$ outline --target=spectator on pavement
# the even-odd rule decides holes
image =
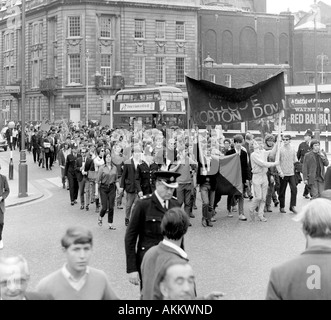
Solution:
[[[40,281],[37,287],[37,292],[47,294],[52,296],[54,300],[117,300],[119,299],[112,289],[104,271],[89,267],[89,262],[92,256],[93,238],[91,231],[83,227],[77,226],[68,229],[61,241],[62,247],[67,260],[64,266],[60,269],[51,274]]]
[[[8,185],[7,177],[1,174],[0,175],[0,250],[4,248],[4,244],[2,238],[2,237],[4,225],[5,203],[5,200],[8,196],[10,192],[9,183]],[[1,169],[1,164],[0,166],[0,171]]]
[[[319,197],[324,190],[324,186],[325,182],[324,178],[325,176],[325,169],[329,164],[329,162],[326,153],[320,149],[320,142],[314,138],[311,142],[310,146],[312,150],[305,155],[303,163],[303,179],[306,186],[307,184],[311,194],[311,199],[315,199]]]

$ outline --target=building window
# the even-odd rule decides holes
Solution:
[[[13,50],[14,48],[14,33],[12,32],[10,33],[8,33],[4,34],[3,40],[4,42],[4,51],[6,51]]]
[[[111,38],[112,33],[111,26],[111,18],[107,17],[101,17],[100,22],[100,37],[105,38]]]
[[[163,57],[157,57],[156,60],[156,83],[166,83],[166,69],[165,58]]]
[[[165,21],[156,21],[156,39],[164,40],[165,38]]]
[[[31,83],[32,88],[36,88],[39,87],[40,77],[40,69],[39,60],[36,60],[31,62],[31,71],[32,69],[31,76],[32,76]]]
[[[43,27],[42,23],[36,23],[32,25],[32,45],[33,45],[37,44],[42,43],[42,37]]]
[[[111,101],[106,101],[104,108],[104,112],[102,113],[106,114],[110,114],[111,105]]]
[[[135,60],[135,84],[145,84],[145,57],[136,57]]]
[[[80,16],[74,16],[68,18],[68,23],[69,37],[80,37],[81,35],[81,29]]]
[[[185,83],[185,58],[179,57],[177,57],[176,60],[176,83]]]
[[[209,81],[213,83],[216,83],[216,75],[214,74],[210,74],[210,75],[209,79],[210,77]]]
[[[138,39],[144,39],[145,37],[145,20],[140,20],[136,19],[135,22],[135,38]]]
[[[80,55],[78,54],[71,54],[73,55],[69,55],[69,69],[68,67],[69,73],[69,84],[81,84],[81,62]]]
[[[184,22],[178,22],[177,20],[176,25],[176,40],[185,40],[185,26]]]
[[[232,86],[232,76],[230,74],[226,74],[225,77],[225,86],[231,88]]]
[[[13,61],[14,56],[5,56],[4,59],[4,66],[3,68],[4,72],[3,77],[4,75],[4,85],[8,85],[14,82],[15,74],[15,67]]]
[[[111,86],[112,75],[111,64],[111,55],[107,54],[102,54],[101,57],[101,74],[103,77],[105,86]]]

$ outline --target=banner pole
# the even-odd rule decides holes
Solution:
[[[279,115],[278,126],[278,131],[277,144],[277,148],[276,161],[279,161],[280,159],[280,151],[281,135],[281,127],[282,115],[283,111],[280,111]]]

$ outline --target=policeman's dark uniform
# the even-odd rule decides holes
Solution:
[[[140,275],[140,265],[147,250],[156,245],[163,240],[160,227],[162,219],[166,211],[172,208],[181,207],[175,198],[170,199],[168,203],[168,208],[166,209],[162,206],[154,191],[153,195],[146,196],[142,199],[138,200],[133,209],[129,225],[128,226],[125,237],[125,244],[127,268],[127,273],[139,272]],[[163,181],[166,185],[170,185],[174,186],[176,183],[176,178],[181,174],[172,172],[161,171],[155,173],[156,178]]]
[[[142,191],[144,195],[148,195],[152,194],[155,190],[155,184],[156,178],[154,173],[158,171],[159,171],[159,165],[155,163],[153,163],[149,166],[144,160],[142,163],[138,165],[136,172],[136,188],[138,193]]]

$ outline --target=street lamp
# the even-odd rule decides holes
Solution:
[[[314,15],[314,53],[315,73],[315,109],[316,121],[315,132],[315,136],[317,140],[320,140],[320,131],[319,120],[320,122],[319,115],[318,94],[318,90],[317,67],[318,61],[316,51],[316,46],[317,28],[316,23],[317,13],[318,7],[316,3],[316,0],[314,0],[314,4],[312,8]]]
[[[204,69],[205,67],[208,71],[208,79],[209,77],[209,73],[211,68],[212,70],[214,63],[214,59],[210,57],[210,53],[208,52],[207,58],[205,58],[203,62],[204,64]],[[210,80],[209,78],[208,80]]]
[[[325,116],[326,114],[325,121],[326,129],[325,146],[325,150],[327,154],[329,151],[329,147],[328,130],[328,115],[330,114],[330,110],[329,108],[325,108],[324,111]]]
[[[86,83],[86,124],[87,128],[89,124],[88,121],[88,114],[89,110],[88,103],[89,98],[88,93],[89,95],[88,88],[88,75],[89,59],[89,52],[90,51],[86,50],[86,81],[85,79]]]

